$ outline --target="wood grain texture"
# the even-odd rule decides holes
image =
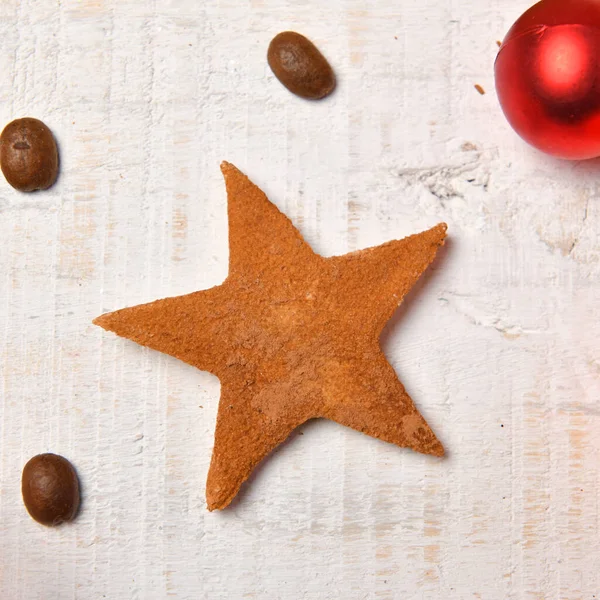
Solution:
[[[22,116],[36,116],[52,127],[61,148],[61,177],[49,192],[23,196],[0,181],[0,595],[6,600],[128,598],[407,599],[591,600],[600,592],[600,372],[598,306],[600,275],[598,161],[564,164],[528,149],[508,128],[493,92],[493,64],[499,40],[529,2],[395,1],[187,0],[4,0],[0,5],[0,123]],[[449,226],[448,246],[384,332],[383,349],[421,411],[450,453],[443,462],[398,449],[328,422],[309,423],[266,462],[228,511],[209,515],[203,497],[219,393],[219,380],[168,357],[104,335],[90,320],[104,311],[217,285],[227,273],[226,202],[218,165],[223,159],[237,164],[287,213],[316,251],[328,256],[400,238],[445,220]],[[20,498],[20,470],[32,455],[48,451],[64,454],[78,467],[84,494],[81,515],[74,524],[51,531],[29,520]],[[285,29],[299,30],[317,44],[339,75],[336,94],[317,105],[292,96],[271,75],[264,56],[271,37]]]

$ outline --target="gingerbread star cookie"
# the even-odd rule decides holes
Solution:
[[[445,224],[398,241],[328,259],[314,253],[288,218],[267,199],[264,193],[233,165],[224,162],[221,167],[227,186],[230,254],[228,278],[218,287],[123,309],[99,317],[93,322],[107,330],[215,374],[222,382],[212,459],[206,489],[208,510],[226,508],[256,465],[296,428],[311,418],[327,418],[387,442],[435,456],[443,456],[444,449],[414,405],[381,350],[379,340],[382,329],[421,274],[433,260],[447,233]]]

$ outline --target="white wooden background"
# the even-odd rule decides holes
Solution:
[[[0,124],[21,116],[40,117],[55,131],[63,163],[59,183],[48,192],[23,196],[0,179],[0,597],[4,600],[107,599],[464,599],[591,600],[600,596],[600,328],[598,308],[600,284],[600,161],[564,164],[529,149],[511,132],[499,109],[492,85],[496,43],[528,4],[526,0],[4,0],[0,4]],[[227,270],[226,199],[218,164],[226,158],[251,176],[292,219],[316,250],[328,256],[402,237],[444,220],[449,224],[450,243],[382,337],[387,356],[449,452],[445,461],[413,454],[327,422],[311,422],[266,461],[231,508],[219,514],[205,511],[204,492],[219,392],[218,379],[172,359],[104,333],[90,321],[104,311],[219,284]],[[29,457],[46,450],[64,454],[77,466],[84,492],[81,516],[71,525],[52,530],[34,523],[20,501],[20,471]],[[264,56],[271,37],[285,29],[298,30],[316,41],[340,77],[337,94],[322,103],[309,103],[292,96],[271,75]]]

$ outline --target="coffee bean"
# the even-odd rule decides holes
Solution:
[[[20,191],[28,192],[49,188],[56,180],[58,173],[58,152],[56,142],[50,129],[42,122],[33,118],[22,118],[11,122],[5,128],[0,136],[0,166],[5,177],[9,184]]]
[[[68,460],[59,455],[47,453],[38,455],[29,460],[23,469],[22,478],[22,495],[25,506],[31,517],[43,525],[54,526],[73,519],[79,507],[80,498],[79,483],[75,470]]]
[[[335,76],[331,67],[325,58],[312,42],[300,34],[288,31],[277,35],[270,43],[267,56],[269,65],[277,78],[290,92],[307,99],[320,99],[328,95],[334,90],[336,83]]]

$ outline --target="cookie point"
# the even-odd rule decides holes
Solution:
[[[209,512],[219,511],[225,508],[229,503],[227,502],[225,503],[216,499],[207,497],[207,508]]]
[[[430,453],[431,455],[442,458],[445,454],[445,450],[441,443],[438,440],[437,443],[431,448]]]
[[[221,170],[224,174],[229,171],[236,170],[236,167],[232,164],[226,161],[222,161],[220,165]]]
[[[92,324],[101,327],[107,331],[111,331],[111,317],[112,313],[106,313],[97,317],[92,320]]]
[[[431,232],[438,234],[440,236],[442,243],[445,238],[447,233],[448,227],[446,223],[442,222],[437,225],[431,229]]]

